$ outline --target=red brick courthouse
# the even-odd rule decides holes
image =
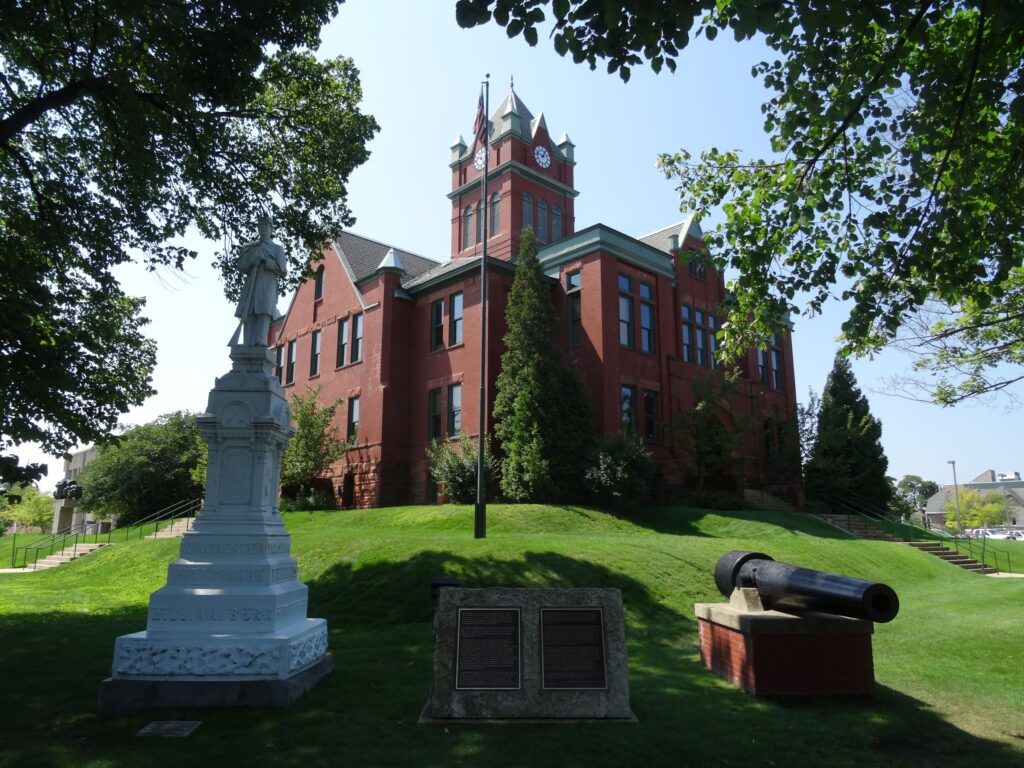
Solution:
[[[504,314],[522,227],[533,226],[541,246],[539,258],[551,282],[551,298],[560,319],[560,343],[582,377],[599,434],[608,434],[629,428],[644,436],[661,471],[665,491],[686,483],[685,456],[673,455],[665,434],[665,421],[693,403],[692,379],[699,375],[714,375],[716,308],[724,296],[723,280],[715,270],[688,259],[687,253],[702,248],[700,226],[688,221],[636,239],[599,223],[577,230],[574,212],[574,146],[566,134],[553,141],[542,114],[535,117],[512,91],[492,115],[487,200],[481,200],[482,153],[460,141],[451,148],[451,260],[438,262],[347,232],[328,249],[313,278],[299,288],[286,315],[274,325],[279,373],[288,394],[320,384],[324,400],[345,397],[339,418],[341,432],[357,435],[357,447],[332,467],[332,485],[342,505],[365,507],[431,501],[435,496],[424,452],[432,439],[479,432],[481,251],[485,236],[488,244],[488,393],[492,404],[505,331]],[[793,422],[796,403],[790,339],[781,336],[766,350],[752,350],[740,364],[742,376],[732,401],[718,416],[732,428],[739,418],[755,426],[747,445],[736,452],[733,472],[710,480],[716,487],[740,490],[747,486],[795,493],[791,472],[785,469],[781,444],[796,437]],[[487,233],[483,231],[484,206],[488,206]]]

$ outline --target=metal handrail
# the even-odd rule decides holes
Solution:
[[[951,542],[957,554],[963,554],[962,548],[967,550],[967,556],[978,561],[984,567],[992,567],[1001,572],[1013,573],[1010,552],[989,545],[986,539],[982,539],[981,550],[979,554],[974,553],[977,546],[976,540],[969,538],[958,538],[934,529],[928,529],[898,519],[881,511],[862,500],[819,493],[815,498],[834,508],[838,508],[845,514],[858,516],[870,524],[885,530],[889,530],[904,541],[941,541],[944,545]],[[1000,557],[1005,558],[1005,571],[1000,564]],[[988,560],[989,555],[992,559],[991,565]]]
[[[11,567],[18,567],[17,563],[20,551],[22,556],[23,566],[27,568],[29,564],[29,553],[33,554],[32,561],[34,571],[42,551],[47,549],[46,555],[68,548],[70,538],[73,554],[77,555],[78,543],[83,543],[89,526],[99,526],[97,520],[78,524],[20,547],[16,546],[16,534],[12,546],[12,556]],[[202,499],[186,499],[174,503],[130,525],[125,527],[125,541],[129,540],[134,532],[138,531],[141,540],[148,525],[155,523],[154,533],[159,531],[161,522],[186,518],[186,529],[190,530],[194,522],[195,514],[202,504]],[[113,528],[107,531],[107,544],[111,543]]]
[[[100,521],[86,521],[47,535],[18,548],[16,532],[12,544],[12,556],[11,567],[18,567],[17,562],[19,551],[23,554],[23,568],[28,566],[28,553],[32,551],[35,555],[34,564],[38,558],[40,550],[48,549],[50,555],[56,548],[59,540],[61,550],[66,549],[68,538],[72,539],[76,554],[79,541],[91,535],[98,538],[103,535],[98,532]],[[107,531],[107,543],[109,543],[112,529]],[[96,532],[89,534],[89,527],[96,527]]]

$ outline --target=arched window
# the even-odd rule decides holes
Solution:
[[[501,229],[500,212],[500,204],[499,206],[500,197],[499,192],[494,192],[490,199],[490,236],[492,237],[500,233]]]
[[[471,206],[467,206],[464,211],[463,218],[463,232],[462,245],[463,249],[467,249],[471,247],[472,243],[472,233],[473,229],[472,225],[473,213]]]
[[[476,242],[480,244],[483,240],[484,232],[484,205],[482,200],[477,203],[476,214],[477,212]]]
[[[317,300],[322,299],[323,295],[324,281],[324,266],[320,265],[317,269],[314,276],[314,299]]]
[[[542,199],[538,199],[537,204],[537,234],[538,242],[545,243],[548,241],[548,228],[547,203]]]
[[[532,196],[528,192],[523,194],[522,203],[522,227],[533,227],[533,213]]]
[[[551,214],[551,238],[552,242],[559,240],[563,236],[562,223],[562,211],[558,205],[552,205]]]

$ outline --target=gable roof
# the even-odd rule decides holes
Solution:
[[[682,249],[686,235],[699,239],[703,238],[703,232],[692,213],[687,219],[646,235],[637,238],[639,241],[665,252],[671,252],[670,247],[671,243],[670,239],[672,235],[678,235],[678,247]]]
[[[401,281],[403,285],[437,266],[441,263],[369,238],[345,231],[341,233],[334,244],[340,256],[348,265],[354,282],[358,283],[374,275],[381,266],[389,251],[393,250],[404,270]]]

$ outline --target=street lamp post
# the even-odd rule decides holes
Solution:
[[[960,533],[963,534],[964,530],[961,514],[959,494],[956,472],[956,465],[955,460],[949,460],[947,463],[951,465],[953,470],[955,496],[956,504],[958,528]]]

